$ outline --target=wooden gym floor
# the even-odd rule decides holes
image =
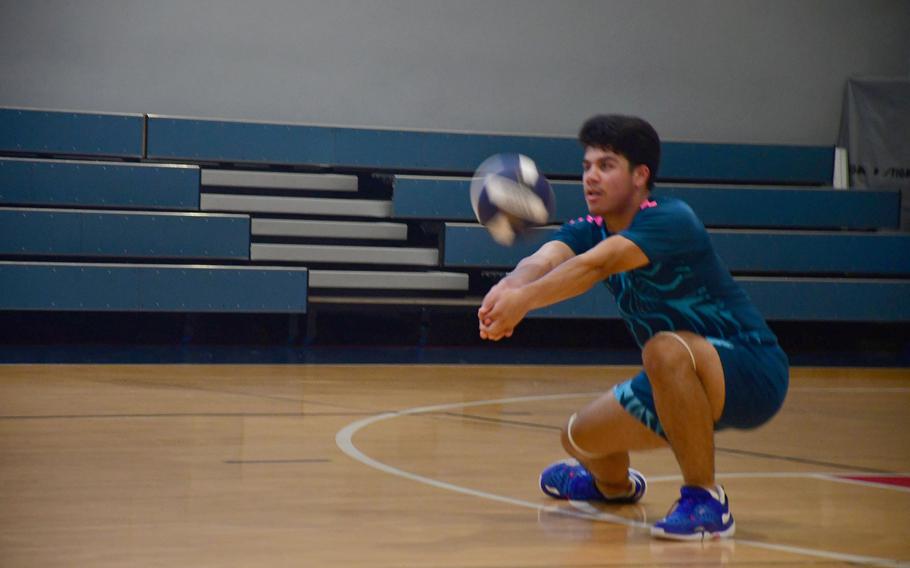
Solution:
[[[405,366],[188,366],[0,365],[0,567],[216,566],[477,567],[714,566],[910,566],[910,369],[797,368],[785,407],[772,423],[756,431],[718,433],[717,470],[731,497],[738,530],[735,541],[700,544],[652,541],[643,527],[662,516],[674,501],[680,478],[669,449],[633,455],[633,463],[649,477],[650,490],[641,505],[597,508],[549,500],[536,487],[540,469],[562,456],[557,430],[574,409],[635,371],[633,367]]]

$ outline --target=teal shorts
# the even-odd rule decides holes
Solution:
[[[749,338],[718,339],[707,337],[708,341],[715,347],[720,357],[724,373],[725,389],[725,402],[721,417],[715,424],[715,430],[730,428],[748,429],[758,427],[772,418],[782,406],[789,385],[789,366],[787,356],[776,342],[764,342]],[[622,407],[651,430],[666,438],[655,408],[651,385],[645,372],[641,371],[633,378],[615,386],[613,392]]]

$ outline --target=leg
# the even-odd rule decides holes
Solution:
[[[553,463],[542,472],[540,480],[541,489],[548,495],[555,498],[606,502],[616,504],[635,503],[644,496],[647,486],[645,478],[641,473],[629,468],[629,450],[665,447],[667,442],[634,417],[618,399],[617,391],[613,390],[588,405],[570,418],[562,433],[562,442],[567,453],[576,459]],[[620,386],[628,386],[634,381],[647,382],[642,374]]]
[[[710,488],[715,487],[714,470],[714,423],[721,416],[725,397],[724,371],[715,347],[702,337],[690,332],[679,332],[675,334],[658,333],[645,346],[643,353],[644,366],[653,390],[655,406],[662,425],[681,469],[685,484]]]
[[[593,476],[599,489],[606,494],[620,494],[628,491],[630,482],[628,475],[630,450],[642,450],[666,447],[668,443],[629,414],[618,402],[613,392],[609,392],[586,406],[576,414],[575,419],[562,430],[562,444],[567,453],[578,460]]]
[[[735,527],[726,493],[714,481],[714,424],[722,414],[726,396],[724,369],[716,349],[705,339],[691,332],[658,333],[644,346],[643,359],[652,389],[656,410],[684,477],[680,498],[665,518],[655,523],[651,530],[652,536],[681,540],[701,540],[705,538],[726,538],[734,535]]]

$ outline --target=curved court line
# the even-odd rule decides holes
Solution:
[[[455,408],[465,408],[499,403],[502,404],[538,400],[552,400],[562,398],[578,398],[584,396],[595,396],[603,393],[598,392],[563,395],[545,395],[530,397],[519,397],[486,401],[479,401],[412,408],[400,411],[383,413],[354,422],[343,428],[336,435],[336,443],[343,452],[358,461],[383,472],[442,489],[503,503],[590,520],[601,519],[643,528],[650,527],[647,524],[628,520],[622,517],[605,513],[598,515],[578,510],[558,508],[463,487],[408,472],[378,461],[362,453],[352,442],[353,435],[359,430],[373,423],[397,417],[443,411]]]
[[[338,447],[351,458],[380,471],[441,489],[502,503],[584,519],[614,523],[626,526],[644,529],[650,528],[650,524],[603,512],[595,513],[589,510],[560,508],[472,489],[405,471],[376,460],[361,452],[353,443],[353,436],[360,430],[374,423],[400,417],[488,405],[545,400],[558,400],[601,395],[602,391],[595,392],[538,395],[445,404],[411,408],[393,412],[382,413],[353,422],[337,432],[335,440]],[[817,549],[747,540],[736,538],[737,543],[769,550],[811,556],[839,561],[893,568],[910,568],[910,563],[892,559],[848,554]],[[670,475],[665,479],[655,477],[654,481],[670,481]]]

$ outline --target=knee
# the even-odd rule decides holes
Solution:
[[[692,369],[692,359],[685,347],[676,339],[668,334],[658,333],[646,343],[642,352],[643,366],[652,386],[659,386],[662,381],[668,379],[677,380],[681,370]]]
[[[577,414],[574,414],[563,427],[561,431],[561,444],[568,455],[582,462],[599,457],[599,456],[586,450],[580,446],[578,438],[578,425]]]

